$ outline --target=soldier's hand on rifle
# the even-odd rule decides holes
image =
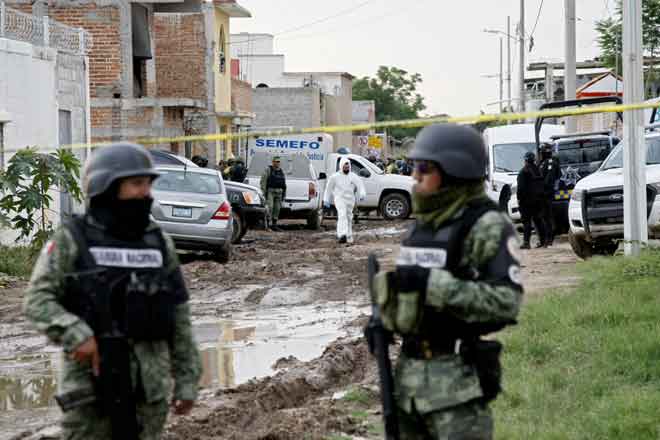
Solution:
[[[95,376],[99,376],[100,370],[100,357],[95,337],[92,336],[79,345],[69,356],[72,359],[82,364],[89,362],[91,362],[92,369]]]
[[[189,414],[192,409],[194,405],[194,400],[172,400],[172,406],[176,415],[185,415]]]

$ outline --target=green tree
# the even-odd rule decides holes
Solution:
[[[622,31],[623,9],[621,0],[617,0],[615,12],[613,16],[596,22],[597,40],[601,50],[601,57],[607,66],[611,68],[616,68],[618,60],[618,74],[622,74],[622,61],[621,56],[623,44],[622,39]],[[642,5],[642,18],[643,48],[646,56],[655,57],[660,47],[660,0],[643,0]],[[655,70],[652,64],[647,72],[646,83],[656,78]]]
[[[39,153],[36,148],[27,148],[19,151],[11,158],[5,171],[0,171],[0,218],[13,229],[21,232],[16,241],[32,239],[32,250],[39,250],[53,232],[53,225],[49,220],[49,213],[56,213],[51,207],[53,199],[49,192],[53,189],[69,193],[73,199],[79,202],[82,198],[82,193],[78,183],[80,168],[80,162],[71,151],[62,149],[50,154]]]
[[[377,121],[386,121],[419,118],[419,112],[425,109],[424,98],[417,91],[417,87],[423,81],[420,74],[410,74],[406,71],[395,67],[380,66],[375,77],[364,77],[353,81],[353,100],[375,100]],[[406,137],[414,136],[419,129],[394,128],[387,131],[390,135],[400,140]]]

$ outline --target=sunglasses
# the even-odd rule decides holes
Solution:
[[[430,174],[434,172],[437,168],[432,162],[426,161],[416,161],[415,164],[415,171],[420,174]]]

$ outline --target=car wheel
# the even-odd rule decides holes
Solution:
[[[569,230],[568,238],[572,249],[577,256],[585,260],[593,256],[593,247],[591,243],[586,240],[582,237],[576,236],[573,232]]]
[[[380,210],[383,217],[388,220],[406,219],[410,214],[410,204],[406,196],[400,193],[391,193],[384,197],[383,198],[380,204]]]
[[[232,209],[232,235],[231,240],[232,244],[236,244],[240,242],[246,231],[242,220],[240,214],[236,211]]]
[[[509,186],[505,186],[502,190],[500,194],[499,203],[499,207],[501,211],[507,213],[508,215],[508,204],[510,200],[511,196],[511,190]]]
[[[317,209],[319,210],[312,211],[307,218],[307,228],[311,230],[319,230],[321,226],[323,219],[323,209]]]
[[[228,245],[227,246],[219,248],[218,248],[213,252],[215,261],[222,264],[226,264],[229,262],[231,255],[231,247],[232,246]]]

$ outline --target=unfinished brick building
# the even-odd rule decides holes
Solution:
[[[230,17],[246,17],[250,14],[233,0],[216,0],[215,4],[196,0],[155,0],[139,3],[123,0],[40,0],[32,5],[32,0],[13,0],[9,4],[24,11],[39,15],[46,15],[68,25],[83,28],[91,33],[95,44],[89,56],[92,142],[127,140],[135,141],[144,138],[167,138],[188,134],[217,133],[231,130],[231,82],[231,77],[228,66],[227,43]],[[223,151],[223,144],[198,142],[185,145],[178,143],[166,143],[158,145],[181,154],[205,154],[213,164]]]

